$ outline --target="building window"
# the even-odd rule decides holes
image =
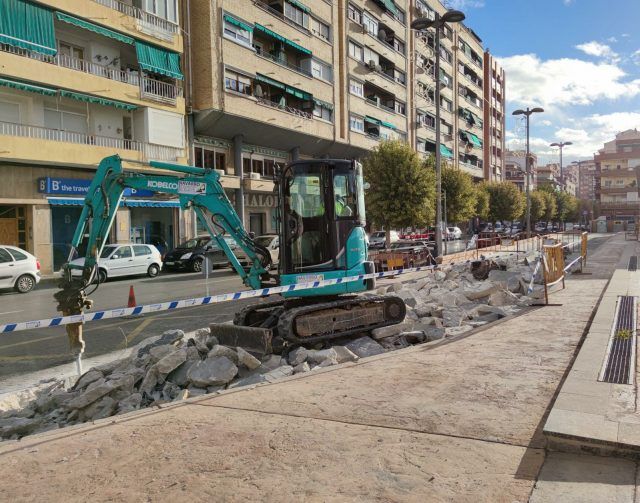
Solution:
[[[366,12],[362,12],[362,23],[365,29],[373,36],[377,37],[378,33],[378,21]]]
[[[359,61],[363,61],[363,54],[362,47],[355,43],[351,41],[349,41],[349,56]]]
[[[442,119],[441,120],[441,126],[443,134],[450,135],[452,135],[453,129],[452,125],[451,125],[447,123]]]
[[[0,121],[5,122],[17,124],[20,123],[20,108],[19,104],[1,101],[0,102]]]
[[[245,30],[237,26],[232,24],[225,19],[224,22],[224,37],[235,41],[249,47],[252,47],[252,38],[253,32]]]
[[[251,95],[251,78],[233,71],[226,69],[225,72],[225,87],[227,90],[236,92],[247,95]]]
[[[450,51],[449,51],[444,47],[441,46],[441,55],[442,59],[449,63],[451,63],[452,59],[452,55]]]
[[[332,111],[330,108],[316,102],[313,112],[314,116],[327,121],[332,122]]]
[[[394,38],[393,41],[393,46],[395,50],[403,54],[405,53],[405,43],[396,38]]]
[[[215,149],[204,147],[194,147],[194,165],[201,168],[225,170],[226,166],[226,153]]]
[[[282,167],[286,162],[282,159],[254,154],[247,157],[243,153],[243,174],[248,177],[250,173],[257,173],[263,178],[274,178],[277,169]]]
[[[363,52],[364,63],[368,64],[372,61],[373,61],[375,65],[379,65],[379,59],[380,57],[378,53],[374,51],[367,47],[364,47]]]
[[[84,48],[62,41],[59,41],[58,46],[60,55],[79,60],[84,60]]]
[[[309,25],[309,15],[299,8],[285,1],[284,4],[284,15],[295,23],[308,29]]]
[[[330,39],[330,29],[328,25],[321,21],[315,18],[311,18],[310,25],[311,23],[311,29],[312,33],[321,38],[327,41],[331,40]]]
[[[395,103],[395,109],[396,113],[398,113],[402,115],[405,115],[406,113],[406,107],[405,103],[404,103],[397,101]]]
[[[405,24],[405,19],[406,17],[404,11],[403,11],[396,6],[397,15],[393,16],[402,24]]]
[[[320,79],[330,82],[332,82],[332,66],[325,63],[315,59],[312,59],[311,64],[311,72],[314,77]]]
[[[364,97],[364,92],[363,83],[360,82],[355,80],[351,79],[349,86],[351,95],[352,94],[360,97]]]
[[[362,24],[362,14],[360,10],[353,5],[349,3],[348,10],[348,18],[355,22],[359,24]]]
[[[145,0],[145,8],[144,10],[157,16],[177,24],[177,0]]]
[[[364,119],[360,117],[352,115],[350,117],[350,129],[357,132],[364,133]]]
[[[441,96],[441,107],[445,108],[446,110],[451,112],[453,108],[453,106],[452,101],[449,100]]]
[[[88,134],[87,114],[44,108],[44,124],[46,128],[80,133],[84,134]]]
[[[406,83],[406,74],[403,72],[399,70],[394,68],[394,77],[395,81],[401,84],[405,85]]]

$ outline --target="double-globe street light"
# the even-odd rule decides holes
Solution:
[[[531,215],[530,180],[531,176],[530,157],[530,116],[534,113],[540,113],[544,112],[544,109],[540,107],[536,107],[532,109],[527,107],[525,110],[519,109],[515,111],[511,114],[515,116],[524,115],[526,118],[526,147],[525,162],[526,188],[526,226],[527,238],[531,238]]]
[[[566,146],[572,145],[572,142],[568,141],[566,142],[555,142],[549,145],[552,147],[558,147],[560,152],[560,175],[561,191],[566,191],[564,182],[563,169],[563,148]]]
[[[411,24],[411,29],[418,31],[425,31],[430,28],[435,28],[435,40],[434,44],[435,60],[435,87],[434,98],[436,115],[435,134],[436,150],[435,148],[436,178],[436,195],[437,199],[436,203],[436,246],[438,255],[441,255],[443,251],[442,230],[442,194],[441,149],[440,90],[441,92],[440,69],[440,34],[443,27],[448,23],[457,23],[465,20],[465,15],[461,11],[453,10],[449,10],[441,16],[436,12],[433,20],[425,17],[414,20]]]

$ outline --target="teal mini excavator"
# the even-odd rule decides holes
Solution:
[[[150,162],[147,167],[171,173],[164,175],[125,170],[118,155],[102,159],[88,191],[72,243],[70,258],[84,256],[84,265],[68,264],[64,266],[60,289],[55,295],[59,311],[64,315],[76,315],[93,306],[88,291],[100,285],[99,260],[125,189],[141,189],[178,196],[182,209],[192,209],[248,288],[258,289],[270,284],[286,285],[374,273],[373,263],[368,261],[362,168],[358,162],[346,160],[308,160],[291,162],[276,175],[278,230],[280,238],[280,256],[277,276],[273,279],[268,272],[271,259],[269,252],[252,239],[225,193],[215,170],[160,162]],[[401,297],[386,295],[353,295],[375,289],[373,278],[284,293],[279,299],[258,302],[237,312],[233,324],[212,325],[212,331],[223,344],[241,346],[256,353],[280,352],[285,347],[319,342],[398,323],[405,319],[406,307]],[[73,352],[80,356],[84,348],[81,323],[66,326]],[[243,268],[224,238],[231,237],[250,259],[250,268]]]

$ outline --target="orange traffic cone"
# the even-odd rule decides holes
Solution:
[[[128,308],[136,307],[136,302],[134,288],[132,284],[130,287],[128,301]]]

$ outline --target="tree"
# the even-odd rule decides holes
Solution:
[[[531,203],[530,210],[530,216],[531,220],[534,224],[539,221],[544,217],[546,210],[546,193],[539,191],[535,190],[530,192],[530,199]]]
[[[569,218],[574,216],[577,209],[577,201],[575,197],[563,191],[558,191],[560,192],[556,192],[557,216],[558,220],[564,223]]]
[[[398,141],[382,141],[363,162],[365,180],[369,185],[366,195],[366,207],[369,221],[384,227],[387,232],[387,245],[390,245],[390,229],[413,226],[426,226],[433,222],[435,214],[435,174],[433,170],[425,168],[418,155],[408,144]]]
[[[475,212],[478,217],[486,221],[489,217],[490,196],[485,183],[484,182],[475,186],[476,196],[476,203]]]
[[[537,192],[541,194],[544,198],[545,202],[545,210],[542,216],[544,220],[547,224],[555,219],[557,214],[557,208],[556,197],[555,192],[551,192],[544,189],[545,188],[540,188]]]
[[[477,192],[474,186],[472,177],[468,174],[460,170],[453,167],[445,166],[442,170],[442,190],[446,195],[446,213],[448,221],[456,223],[466,221],[476,215]]]
[[[519,219],[522,215],[524,210],[524,202],[521,193],[513,183],[507,182],[490,182],[486,184],[486,188],[489,194],[489,220],[493,222],[505,220],[512,221]]]

